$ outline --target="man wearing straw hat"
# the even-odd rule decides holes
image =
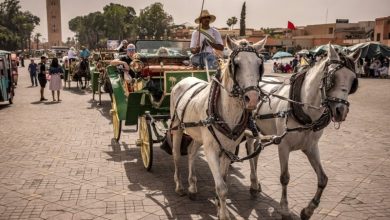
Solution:
[[[194,66],[199,66],[202,68],[206,65],[206,61],[209,68],[214,69],[218,66],[216,58],[214,54],[214,49],[222,51],[224,47],[223,46],[223,42],[220,34],[216,28],[210,27],[210,23],[214,22],[216,19],[216,17],[208,12],[208,10],[202,10],[200,16],[195,19],[195,23],[199,24],[199,29],[193,32],[190,46],[192,55],[194,54],[191,61]]]

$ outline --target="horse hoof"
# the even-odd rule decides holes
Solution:
[[[261,191],[261,190],[250,188],[250,194],[252,198],[257,198]]]
[[[188,195],[190,200],[195,201],[197,198],[197,193],[193,193],[189,192]]]
[[[305,211],[306,208],[302,209],[302,210],[300,214],[301,220],[309,220],[311,216],[307,215]]]
[[[286,215],[282,214],[282,220],[292,220],[293,219],[290,214]]]
[[[186,194],[186,192],[182,189],[179,189],[175,190],[178,195],[181,196],[185,196]]]

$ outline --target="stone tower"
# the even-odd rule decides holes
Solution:
[[[61,11],[60,0],[46,0],[47,17],[48,31],[48,42],[50,46],[57,46],[62,45],[62,41],[61,20]]]

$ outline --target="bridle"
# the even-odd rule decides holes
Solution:
[[[262,76],[264,72],[264,61],[262,57],[257,51],[255,48],[247,45],[245,45],[245,46],[234,49],[230,55],[229,64],[228,62],[229,68],[230,76],[233,80],[233,87],[231,91],[228,91],[231,97],[238,97],[241,99],[243,98],[245,93],[253,90],[257,92],[260,92],[259,82],[261,81]],[[234,61],[236,57],[240,52],[248,52],[255,53],[257,57],[261,59],[262,63],[259,67],[259,72],[260,76],[258,81],[255,86],[249,86],[245,88],[241,88],[236,78],[236,74],[238,66]]]
[[[344,67],[348,68],[350,70],[354,73],[355,73],[354,67],[348,65],[346,60],[330,60],[326,62],[324,77],[323,75],[321,85],[320,87],[321,91],[321,102],[322,106],[329,106],[329,103],[334,102],[343,104],[349,107],[350,103],[347,100],[335,97],[329,96],[327,94],[328,91],[334,87],[335,83],[335,77],[336,72]],[[357,83],[358,83],[356,74],[355,74],[355,78],[353,82],[352,87],[349,92],[349,94],[353,94],[356,91],[357,87]],[[336,66],[334,68],[330,68],[331,64]],[[348,58],[343,58],[346,59]]]

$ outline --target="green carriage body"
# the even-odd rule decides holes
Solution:
[[[123,86],[123,81],[120,77],[116,68],[110,65],[107,69],[113,90],[113,94],[115,97],[118,114],[120,120],[125,121],[125,125],[136,125],[139,117],[147,111],[152,115],[169,115],[170,93],[174,85],[183,79],[192,76],[203,80],[208,81],[209,77],[205,70],[189,70],[169,71],[165,71],[163,75],[164,89],[163,97],[156,103],[149,91],[145,90],[141,90],[129,93],[127,96]],[[215,73],[215,71],[209,71],[210,76]]]

